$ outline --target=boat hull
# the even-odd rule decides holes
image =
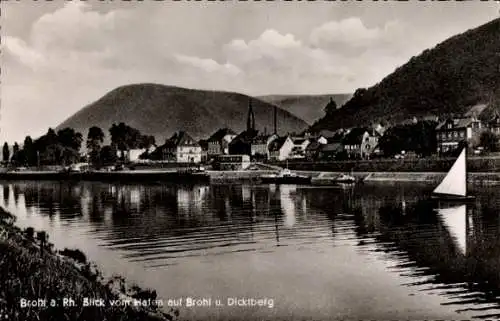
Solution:
[[[476,200],[475,196],[470,195],[466,196],[452,195],[444,195],[434,194],[432,195],[431,196],[431,200],[438,201],[448,202],[459,203],[472,202]]]
[[[335,180],[317,179],[312,179],[311,184],[312,182],[312,185],[324,186],[333,185],[340,185],[338,184],[347,185],[354,185],[355,182],[354,181],[342,180]]]

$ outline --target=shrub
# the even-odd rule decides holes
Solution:
[[[85,254],[81,251],[77,249],[69,249],[65,248],[64,250],[58,252],[62,255],[71,258],[80,263],[85,264],[87,263],[87,258]]]

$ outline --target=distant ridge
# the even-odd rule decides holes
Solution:
[[[217,130],[222,127],[228,127],[238,132],[245,129],[249,102],[251,99],[255,116],[256,128],[262,131],[266,128],[269,133],[273,130],[273,118],[275,106],[261,100],[238,93],[189,89],[178,87],[147,83],[143,84],[133,84],[119,87],[111,91],[93,103],[88,105],[60,124],[57,128],[72,127],[86,136],[89,126],[100,126],[108,137],[108,130],[113,122],[124,122],[146,134],[155,136],[157,142],[162,143],[176,131],[184,130],[196,139],[206,139]],[[278,133],[297,132],[304,130],[308,125],[302,120],[288,112],[277,108]]]
[[[434,47],[409,60],[406,64],[398,68],[379,83],[367,89],[358,89],[350,100],[340,109],[330,115],[324,117],[313,125],[313,129],[334,129],[345,127],[368,125],[376,121],[385,120],[392,122],[399,122],[412,117],[427,117],[466,113],[472,106],[479,104],[489,104],[483,113],[491,115],[493,109],[500,107],[500,19],[496,19],[483,25],[452,37]]]
[[[324,116],[324,108],[332,98],[336,103],[339,108],[352,97],[352,94],[325,94],[321,95],[274,95],[258,96],[259,99],[278,106],[283,109],[295,115],[310,124],[312,124]]]

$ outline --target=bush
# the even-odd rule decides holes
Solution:
[[[87,263],[87,258],[85,254],[81,251],[77,249],[73,249],[75,250],[65,248],[64,250],[58,252],[62,255],[71,258],[80,263],[85,264]]]
[[[33,240],[34,240],[34,236],[35,232],[33,227],[27,227],[25,230],[25,234],[28,239]]]

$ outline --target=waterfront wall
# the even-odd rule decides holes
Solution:
[[[454,158],[427,158],[423,159],[387,159],[367,160],[318,162],[302,161],[273,162],[272,165],[287,167],[292,170],[313,171],[344,172],[348,172],[352,171],[359,172],[447,172],[451,167],[456,159]],[[476,157],[467,159],[467,167],[469,172],[500,172],[500,157]]]
[[[210,176],[204,173],[188,173],[173,171],[160,171],[136,170],[134,171],[124,171],[108,172],[102,171],[75,173],[66,173],[50,171],[31,171],[9,172],[0,173],[0,179],[9,180],[78,180],[101,181],[122,181],[145,182],[152,182],[152,181],[181,183],[186,182],[209,182]]]

